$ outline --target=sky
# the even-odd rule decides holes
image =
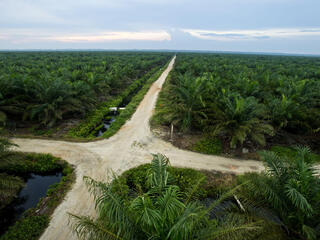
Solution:
[[[320,54],[320,0],[0,0],[0,50],[13,49],[152,49],[195,50],[287,53],[310,54]]]

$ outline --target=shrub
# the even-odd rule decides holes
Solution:
[[[62,170],[62,166],[59,163],[59,158],[54,157],[48,154],[41,154],[29,153],[25,154],[19,153],[12,153],[10,156],[10,160],[0,164],[0,172],[5,172],[9,174],[23,175],[30,172],[37,173],[44,173],[57,171]]]
[[[222,145],[221,141],[217,138],[204,137],[195,144],[192,148],[194,151],[203,153],[208,154],[218,155],[221,154],[222,150]]]
[[[237,180],[236,176],[233,174],[217,172],[207,171],[202,171],[202,172],[206,177],[206,181],[199,187],[206,193],[206,197],[209,198],[215,199],[222,194],[226,192],[236,186]]]
[[[49,216],[47,215],[42,215],[40,216],[30,216],[20,219],[14,226],[10,227],[6,233],[2,236],[1,235],[0,240],[35,240],[39,238],[48,225],[49,223]]]
[[[292,160],[298,157],[298,151],[297,147],[291,147],[277,146],[273,146],[270,150],[278,154],[279,157],[286,157]],[[310,163],[320,162],[320,155],[313,153],[311,153],[307,155],[305,160]]]
[[[147,176],[149,167],[150,169],[150,164],[144,164],[126,171],[125,171],[118,180],[119,190],[121,185],[122,191],[127,191],[122,189],[138,191],[146,192],[150,189],[147,183]],[[170,175],[169,182],[178,186],[182,192],[188,192],[202,178],[205,178],[205,175],[199,171],[192,169],[186,168],[182,168],[168,167],[168,171]],[[195,195],[199,197],[206,197],[206,190],[202,187]]]
[[[125,184],[131,189],[137,190],[141,189],[144,192],[146,192],[148,187],[146,181],[147,183],[147,172],[150,167],[150,164],[144,164],[134,168],[130,169],[124,172],[121,177],[120,179],[125,179]]]
[[[5,173],[0,173],[0,210],[5,206],[14,200],[14,199],[18,194],[20,190],[24,185],[24,182],[22,178],[16,176],[12,176]]]
[[[189,192],[202,178],[204,183],[205,181],[205,175],[199,171],[193,169],[187,168],[181,168],[169,167],[168,170],[172,178],[173,184],[179,186],[181,192]],[[199,188],[195,194],[196,197],[198,197],[202,198],[206,196],[206,192],[204,188]]]

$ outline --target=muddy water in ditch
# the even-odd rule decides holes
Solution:
[[[62,176],[61,172],[55,174],[47,175],[43,176],[34,174],[30,174],[26,180],[26,184],[24,188],[20,191],[17,199],[0,211],[0,236],[7,230],[9,226],[13,225],[22,215],[25,211],[36,206],[40,199],[40,198],[45,197],[48,189],[52,184],[60,182]]]
[[[103,121],[103,126],[98,132],[96,136],[98,137],[103,135],[103,133],[107,131],[110,127],[112,123],[116,120],[116,118],[118,115],[118,111],[112,111],[107,117],[109,118]]]
[[[107,115],[107,120],[106,118],[103,122],[103,125],[99,130],[96,135],[96,137],[99,137],[103,135],[110,127],[113,122],[116,121],[116,118],[119,114],[119,110],[125,109],[125,108],[130,102],[133,96],[135,96],[141,88],[143,86],[141,86],[124,99],[123,100],[120,104],[116,107]]]

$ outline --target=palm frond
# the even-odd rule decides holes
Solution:
[[[285,187],[286,189],[286,194],[293,204],[295,206],[302,211],[308,216],[311,216],[312,212],[313,214],[313,209],[311,205],[305,197],[290,183],[288,185],[287,183]]]
[[[80,217],[76,215],[69,213],[68,213],[72,221],[68,223],[70,224],[71,222],[71,226],[74,231],[80,239],[86,239],[99,240],[103,239],[108,240],[113,240],[117,239],[121,240],[124,238],[122,238],[115,233],[111,231],[106,228],[101,223],[97,222],[90,218],[84,216]]]
[[[167,167],[169,163],[169,159],[163,155],[161,154],[153,154],[153,160],[152,160],[150,169],[148,173],[148,184],[154,189],[152,190],[160,192],[162,191],[166,188],[168,181],[169,174],[167,171]]]

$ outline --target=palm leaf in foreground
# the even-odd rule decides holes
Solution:
[[[88,217],[82,217],[71,214],[71,225],[75,233],[82,239],[140,239],[164,239],[168,240],[191,239],[217,239],[224,236],[233,236],[233,239],[247,239],[244,234],[240,234],[240,232],[256,232],[259,228],[258,224],[253,222],[248,222],[244,219],[240,221],[233,219],[233,216],[227,212],[224,213],[223,222],[218,219],[210,219],[210,213],[214,208],[218,206],[226,199],[234,194],[241,186],[233,189],[214,202],[207,208],[195,200],[192,200],[193,191],[189,192],[190,195],[185,202],[182,196],[184,195],[176,185],[169,184],[169,175],[167,168],[169,161],[165,156],[159,154],[155,154],[149,170],[145,173],[149,176],[149,188],[147,192],[139,194],[138,193],[128,196],[124,196],[114,186],[118,181],[117,177],[110,183],[101,183],[87,177],[85,179],[90,191],[93,195],[95,199],[98,212],[98,218],[94,220]]]

